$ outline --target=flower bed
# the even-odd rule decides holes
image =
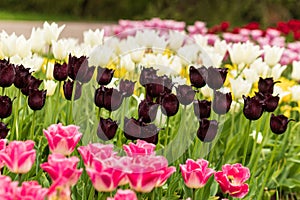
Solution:
[[[13,34],[9,35],[4,31],[0,34],[0,85],[2,89],[0,99],[0,149],[1,172],[0,181],[4,187],[0,189],[0,198],[5,199],[84,199],[189,199],[296,199],[300,197],[299,134],[298,135],[300,77],[299,34],[299,21],[279,22],[278,26],[261,30],[258,24],[252,23],[240,28],[231,28],[227,22],[208,28],[203,21],[187,27],[185,23],[171,20],[152,19],[144,21],[121,20],[117,26],[109,26],[101,30],[87,30],[81,43],[75,38],[58,38],[64,27],[45,22],[42,28],[33,28],[30,39]]]

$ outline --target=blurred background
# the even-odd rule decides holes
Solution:
[[[217,24],[223,21],[229,21],[232,26],[240,26],[252,21],[256,21],[260,23],[262,28],[268,26],[273,26],[279,21],[286,21],[290,19],[300,19],[300,0],[237,0],[226,1],[214,0],[174,0],[172,1],[166,0],[78,0],[0,0],[0,20],[21,20],[76,21],[107,22],[113,23],[121,19],[131,19],[135,20],[148,19],[155,17],[166,19],[172,19],[184,21],[190,24],[198,20],[207,22],[208,27]]]

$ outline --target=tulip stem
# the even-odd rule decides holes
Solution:
[[[164,147],[166,151],[167,142],[168,143],[169,129],[169,118],[170,118],[168,115],[166,122],[166,130],[165,134]]]
[[[247,158],[247,153],[249,142],[249,137],[251,124],[252,120],[247,121],[249,122],[246,130],[245,137],[246,137],[245,140],[245,144],[244,148],[243,157],[242,163],[245,167],[246,156]]]
[[[34,135],[35,123],[35,119],[36,111],[33,111],[33,117],[31,127],[30,138],[28,138],[33,140],[34,139]]]
[[[53,116],[54,116],[54,123],[58,123],[57,122],[59,118],[59,109],[58,111],[59,106],[57,105],[60,105],[60,101],[59,97],[61,85],[61,81],[59,81],[58,86],[58,90],[56,94],[56,98],[57,106],[55,106],[57,111]]]
[[[14,129],[15,131],[16,140],[20,139],[19,138],[19,127],[18,127],[19,125],[18,120],[19,122],[18,118],[19,120],[19,107],[20,101],[21,95],[20,97],[21,90],[18,90],[16,105],[16,108],[14,108],[14,119],[13,126],[16,128]]]

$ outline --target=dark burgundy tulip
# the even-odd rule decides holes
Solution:
[[[92,67],[80,68],[77,74],[76,79],[77,80],[82,83],[86,83],[90,81],[94,73],[95,69],[95,67],[94,66],[90,66]]]
[[[108,85],[111,81],[113,77],[114,73],[114,70],[106,68],[98,67],[97,70],[97,81],[99,85]]]
[[[53,72],[53,76],[55,80],[62,81],[66,80],[68,76],[68,64],[66,63],[61,64],[59,63],[55,63]]]
[[[158,142],[158,128],[153,124],[148,124],[142,123],[141,129],[141,133],[140,138],[137,138],[143,140],[149,143],[157,144]]]
[[[218,89],[220,89],[223,85],[225,81],[227,76],[228,70],[227,68],[217,68],[209,67],[207,70],[207,77],[206,82],[209,87],[215,90]]]
[[[116,122],[109,118],[108,119],[100,118],[100,120],[97,131],[97,136],[101,139],[105,141],[113,139],[115,135],[118,128],[118,126]]]
[[[122,93],[117,90],[113,88],[104,88],[104,108],[110,111],[114,111],[118,109],[121,105],[123,100],[123,96]]]
[[[6,126],[3,122],[0,122],[0,139],[5,139],[8,134],[8,133],[10,129],[7,128],[7,124]]]
[[[141,126],[139,121],[133,118],[127,119],[129,118],[125,118],[124,121],[124,134],[127,139],[131,140],[135,140],[140,138],[141,136]]]
[[[191,85],[197,88],[200,88],[205,86],[206,84],[205,79],[206,81],[207,73],[207,68],[203,66],[199,68],[196,68],[192,66],[189,69],[189,75],[191,83]]]
[[[178,112],[179,106],[179,102],[176,96],[177,95],[171,94],[164,94],[161,99],[162,113],[168,116],[168,117],[173,116]]]
[[[261,99],[256,96],[255,96],[251,98],[248,96],[249,97],[245,97],[243,94],[244,104],[243,112],[246,118],[250,120],[255,120],[259,119],[262,115],[264,110],[264,104],[262,100],[261,102]]]
[[[157,77],[156,72],[158,71],[156,70],[151,67],[152,68],[142,68],[141,75],[140,73],[140,78],[139,80],[141,85],[145,87],[146,85],[147,84],[152,83],[152,79],[156,77]]]
[[[67,100],[72,100],[72,95],[74,83],[74,81],[68,80],[69,81],[65,81],[63,87],[64,95]],[[80,98],[82,90],[82,85],[78,82],[76,82],[75,94],[74,95],[74,100],[76,100]]]
[[[38,90],[39,87],[42,82],[43,81],[36,78],[30,74],[29,73],[26,77],[26,87],[22,88],[21,91],[24,95],[28,96],[31,90]]]
[[[72,80],[76,80],[77,75],[79,70],[82,69],[87,69],[88,67],[88,60],[86,56],[82,56],[78,58],[75,56],[71,56],[71,54],[69,54],[68,67],[68,75]]]
[[[119,84],[119,89],[121,93],[122,93],[124,97],[128,97],[132,95],[134,91],[135,82],[128,80],[124,80],[122,79]]]
[[[273,113],[271,116],[270,123],[270,127],[273,133],[277,134],[281,134],[285,132],[287,128],[288,123],[293,120],[288,120],[288,118],[286,116],[282,115],[275,116]]]
[[[15,87],[21,89],[27,87],[28,83],[28,78],[30,75],[29,70],[28,68],[24,68],[24,66],[22,65],[17,65],[15,69],[16,75],[14,81],[14,83]]]
[[[12,103],[11,99],[7,96],[0,96],[0,117],[1,119],[6,118],[10,116],[12,112]]]
[[[164,93],[171,93],[172,87],[173,86],[172,81],[171,79],[164,75],[165,76],[159,76],[153,75],[153,76],[151,80],[149,78],[149,83],[148,83],[145,85],[146,89],[146,93],[153,98],[155,98],[159,96]]]
[[[96,106],[100,108],[104,107],[104,98],[105,90],[104,86],[100,86],[100,88],[99,88],[95,91],[94,102]]]
[[[194,103],[194,112],[197,118],[199,119],[208,118],[210,117],[211,109],[211,101],[203,100],[194,100],[193,105]]]
[[[209,142],[213,141],[213,140],[217,134],[218,128],[218,122],[215,120],[209,120],[204,118],[200,120],[200,125],[197,132],[197,137],[203,142]]]
[[[155,120],[159,104],[158,106],[158,104],[151,101],[149,101],[145,99],[146,100],[141,101],[138,107],[138,115],[141,120],[146,123],[149,123]]]
[[[280,99],[279,96],[273,96],[272,94],[268,94],[256,93],[256,97],[260,99],[263,103],[263,107],[265,111],[270,112],[274,112],[277,107]]]
[[[33,110],[41,110],[43,107],[45,103],[46,97],[46,90],[31,90],[29,95],[28,98],[28,103],[29,107]]]
[[[273,78],[268,78],[264,79],[260,77],[258,84],[258,88],[260,93],[265,94],[273,94],[274,85],[279,82],[275,82],[274,83]]]
[[[177,93],[177,97],[179,101],[182,105],[188,105],[193,102],[195,96],[195,92],[192,88],[191,86],[185,85],[179,85],[176,89]]]
[[[9,63],[5,64],[1,64],[0,62],[0,87],[10,87],[14,82],[15,77],[16,73],[15,71],[15,67],[14,65]]]
[[[214,94],[214,98],[212,104],[213,104],[213,108],[214,112],[221,115],[221,114],[225,114],[229,111],[232,101],[232,96],[230,92],[225,94],[218,91],[215,91]]]

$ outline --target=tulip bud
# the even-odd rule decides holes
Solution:
[[[119,84],[119,89],[121,93],[122,93],[124,97],[128,97],[132,95],[134,91],[135,82],[127,80],[124,80],[122,79]]]
[[[262,101],[257,97],[255,96],[251,98],[248,95],[247,99],[243,94],[244,104],[243,112],[246,118],[250,120],[256,120],[260,118],[264,110],[264,106]]]
[[[15,87],[21,89],[27,87],[28,83],[27,79],[30,75],[29,70],[28,68],[24,68],[24,66],[22,65],[17,65],[15,69],[16,73],[15,77],[14,82]]]
[[[97,70],[97,81],[99,85],[108,85],[111,81],[113,77],[114,73],[114,70],[106,68],[98,67]]]
[[[80,81],[82,83],[86,83],[90,81],[93,76],[95,69],[95,67],[93,66],[90,67],[86,66],[85,68],[81,67],[78,72],[76,78],[76,80]]]
[[[156,74],[157,71],[158,70],[156,70],[151,67],[152,68],[143,68],[140,75],[140,79],[139,80],[141,85],[145,87],[147,83],[148,84],[151,83],[153,78],[158,76]]]
[[[210,117],[211,109],[211,101],[203,100],[196,100],[193,102],[194,106],[194,112],[197,118],[199,119],[208,118]]]
[[[209,67],[207,70],[208,75],[207,76],[206,82],[209,87],[215,90],[218,89],[220,89],[223,85],[226,79],[227,73],[228,73],[228,69],[226,68],[217,68]]]
[[[203,142],[210,142],[214,139],[217,134],[218,128],[218,122],[215,120],[209,120],[204,118],[200,120],[200,127],[198,129],[197,133],[197,137]]]
[[[192,88],[191,86],[185,85],[179,85],[176,89],[177,93],[177,97],[179,101],[182,105],[188,105],[193,102],[195,96],[195,92]]]
[[[94,102],[96,106],[100,108],[104,107],[104,95],[105,91],[104,86],[100,86],[100,88],[99,88],[95,91]]]
[[[143,140],[149,143],[157,144],[158,142],[158,128],[153,124],[148,124],[142,123],[141,134],[140,138],[137,138]]]
[[[282,115],[275,116],[273,113],[271,116],[270,123],[270,127],[273,133],[277,134],[281,134],[285,132],[287,128],[288,123],[293,120],[288,120],[288,118],[286,116]]]
[[[228,112],[230,108],[232,101],[232,97],[231,93],[227,93],[225,94],[218,91],[215,91],[214,94],[214,98],[212,104],[213,102],[213,108],[214,112],[221,115],[222,114],[224,114]]]
[[[272,94],[268,94],[256,93],[256,95],[263,103],[263,107],[265,111],[269,112],[273,112],[277,108],[279,101],[279,96],[273,96]]]
[[[121,106],[123,99],[122,93],[117,90],[113,88],[104,88],[104,98],[103,96],[104,102],[104,108],[110,111],[114,111],[118,109]]]
[[[126,118],[123,120],[125,121],[124,126],[124,134],[127,139],[131,140],[135,140],[139,138],[140,138],[141,134],[141,130],[140,123],[139,121],[133,118],[130,119]]]
[[[7,124],[6,126],[3,122],[0,122],[0,139],[5,139],[8,134],[8,133],[10,129],[7,128]]]
[[[118,128],[118,126],[116,122],[109,118],[107,119],[100,118],[100,120],[97,131],[97,136],[101,139],[105,141],[110,140],[114,137]]]
[[[138,107],[138,115],[141,120],[146,123],[150,123],[150,122],[154,121],[157,113],[158,107],[159,106],[158,104],[151,101],[149,101],[145,99],[146,100],[141,101]]]
[[[162,107],[162,113],[168,116],[173,116],[178,112],[179,106],[179,102],[176,96],[177,95],[171,94],[165,94],[161,97],[161,101],[160,103]]]
[[[157,97],[164,93],[169,93],[171,92],[172,84],[172,80],[170,79],[166,76],[162,76],[158,77],[159,76],[154,75],[151,80],[151,82],[149,79],[149,83],[145,85],[146,89],[146,94],[153,98]]]
[[[78,72],[81,69],[87,69],[88,67],[88,61],[86,56],[81,56],[80,58],[74,57],[76,56],[71,56],[71,54],[69,54],[68,67],[68,74],[71,79],[74,80],[76,79]]]
[[[24,95],[28,96],[31,90],[38,90],[39,87],[42,82],[43,81],[36,78],[30,74],[29,73],[26,77],[26,82],[28,83],[24,85],[28,85],[27,86],[21,89],[21,91]]]
[[[0,117],[1,119],[6,118],[10,116],[12,112],[12,103],[11,99],[7,96],[0,96]]]
[[[279,82],[275,82],[274,83],[273,78],[268,78],[264,79],[260,77],[258,84],[258,88],[260,93],[265,94],[273,94],[274,85]]]
[[[72,100],[72,95],[73,91],[74,81],[67,80],[69,81],[65,81],[63,86],[64,94],[65,98],[68,100]],[[82,85],[78,82],[76,82],[75,94],[74,95],[74,100],[76,100],[80,98],[82,89]]]
[[[2,64],[4,63],[0,63],[0,87],[7,87],[11,86],[14,82],[16,72],[15,71],[15,67],[14,65],[7,62],[8,63]]]
[[[53,78],[54,76],[55,80],[62,81],[66,80],[68,76],[68,64],[64,63],[63,64],[55,63],[53,73]]]
[[[46,90],[31,90],[29,95],[28,98],[28,103],[29,107],[33,110],[41,110],[43,107],[45,103],[46,97],[46,92],[47,94]]]
[[[189,69],[189,75],[191,83],[191,85],[197,88],[200,88],[205,86],[206,84],[205,79],[206,81],[207,73],[207,68],[203,66],[199,68],[198,69],[192,66]]]

